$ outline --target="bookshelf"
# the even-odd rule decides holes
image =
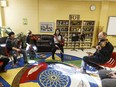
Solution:
[[[95,21],[93,20],[57,20],[56,23],[56,28],[59,29],[60,29],[61,33],[65,40],[65,44],[64,48],[69,48],[73,49],[74,45],[74,41],[72,41],[72,37],[74,36],[78,36],[77,38],[79,39],[76,41],[75,48],[82,49],[91,48],[92,46],[93,36],[95,24]]]
[[[84,38],[85,37],[83,41],[80,42],[82,43],[80,47],[83,48],[91,48],[92,46],[93,36],[95,24],[95,21],[89,20],[83,20],[82,29],[82,34],[84,34]]]
[[[65,42],[64,48],[67,48],[68,42],[68,36],[69,24],[69,20],[57,20],[56,23],[56,28],[59,29],[60,29],[61,33],[64,38]]]
[[[77,41],[73,41],[72,38],[75,37],[79,36],[81,33],[82,24],[82,20],[70,20],[69,31],[69,39],[68,46],[71,48],[73,48],[75,44],[75,48],[79,48],[80,46],[79,38]]]

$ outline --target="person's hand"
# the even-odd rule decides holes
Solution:
[[[112,71],[113,72],[108,73],[112,75],[116,73]]]
[[[90,52],[85,52],[89,55],[87,56],[92,56],[94,54]]]
[[[32,47],[31,43],[30,45],[29,43],[29,47]]]
[[[30,44],[29,47],[31,49],[34,47]]]
[[[106,74],[112,78],[116,78],[116,73],[114,72],[109,72],[111,73]]]
[[[20,52],[20,49],[17,49],[17,52]]]
[[[39,36],[37,40],[40,40],[40,38]]]
[[[18,38],[17,41],[20,41]]]
[[[111,78],[116,79],[116,73],[113,73],[111,77]]]
[[[56,45],[54,46],[58,48],[58,45]]]
[[[96,47],[97,50],[101,50],[101,48],[98,44]]]

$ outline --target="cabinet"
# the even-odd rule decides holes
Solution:
[[[93,36],[95,24],[95,21],[91,20],[57,20],[56,23],[56,28],[60,29],[61,33],[65,40],[65,44],[64,48],[74,48],[75,45],[75,48],[82,48],[80,49],[91,48],[92,46]]]

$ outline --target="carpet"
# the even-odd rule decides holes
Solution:
[[[97,75],[93,74],[95,75],[82,74],[80,73],[80,69],[79,67],[81,62],[81,58],[76,57],[71,55],[64,54],[64,61],[66,62],[61,62],[60,54],[56,54],[55,56],[55,60],[52,60],[51,54],[49,53],[45,53],[47,54],[39,54],[38,58],[33,59],[35,60],[29,60],[31,61],[35,61],[28,65],[24,65],[22,57],[18,60],[19,62],[17,66],[18,67],[12,67],[10,62],[6,67],[9,70],[5,73],[0,73],[0,82],[2,82],[4,86],[5,87],[29,87],[27,86],[34,87],[100,87],[100,80]],[[40,56],[43,55],[43,57]]]

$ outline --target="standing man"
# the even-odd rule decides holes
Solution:
[[[107,62],[107,60],[108,62],[110,58],[114,48],[112,44],[108,41],[107,37],[107,33],[103,32],[100,32],[98,35],[99,42],[98,43],[96,47],[96,52],[94,53],[88,53],[89,56],[84,56],[83,58],[84,64],[83,68],[83,72],[86,72],[86,66],[87,64],[91,66],[96,68],[97,70],[104,69],[98,65],[101,64],[103,64]]]
[[[16,66],[17,59],[18,55],[18,53],[22,53],[23,55],[24,62],[25,64],[28,63],[27,60],[27,54],[25,50],[23,49],[18,48],[18,44],[17,46],[16,41],[17,41],[15,37],[15,33],[14,32],[10,32],[9,35],[9,36],[6,41],[6,46],[7,50],[10,54],[11,55],[13,56],[14,62],[13,66]]]

